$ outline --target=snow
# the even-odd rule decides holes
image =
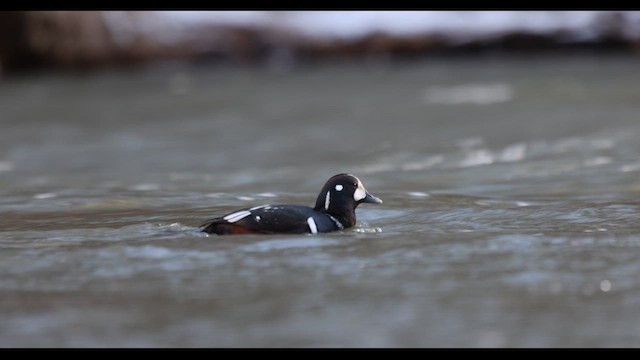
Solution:
[[[607,15],[608,11],[156,11],[156,19],[171,25],[168,29],[181,27],[186,28],[196,25],[211,24],[286,29],[309,37],[349,39],[360,37],[376,32],[383,32],[391,35],[402,36],[416,34],[434,33],[475,38],[507,32],[549,33],[564,30],[571,32],[581,38],[590,38],[597,35],[596,22],[600,16]],[[640,38],[640,12],[634,11],[621,12],[631,21],[623,30],[627,37]]]

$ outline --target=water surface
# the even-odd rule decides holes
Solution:
[[[568,58],[509,58],[444,59],[405,63],[337,64],[278,69],[173,66],[82,75],[41,75],[0,82],[0,343],[1,347],[370,347],[635,347],[640,345],[640,227],[637,220],[640,213],[640,67],[636,58],[583,56]],[[206,219],[241,207],[280,203],[312,204],[326,178],[344,171],[359,175],[369,191],[385,200],[384,206],[361,205],[356,228],[330,234],[219,237],[201,234],[196,227]]]

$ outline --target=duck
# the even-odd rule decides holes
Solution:
[[[209,234],[226,235],[251,234],[296,234],[307,233],[311,234],[324,233],[346,229],[356,225],[356,209],[361,203],[380,204],[384,203],[381,199],[369,193],[365,188],[361,180],[352,174],[340,173],[329,178],[322,188],[318,196],[314,207],[299,205],[272,205],[268,204],[237,210],[227,214],[209,219],[200,226],[202,232]]]

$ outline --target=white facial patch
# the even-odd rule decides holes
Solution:
[[[223,218],[225,220],[229,222],[229,223],[233,223],[238,221],[252,214],[251,213],[250,211],[242,210],[244,211],[239,211],[228,215]]]
[[[307,220],[308,225],[310,230],[312,234],[316,234],[318,232],[316,223],[312,217],[309,217]]]
[[[343,185],[339,184],[335,186],[335,190],[338,191],[342,191],[343,189]]]
[[[327,191],[327,193],[325,199],[325,210],[328,210],[330,203],[330,191]]]
[[[354,193],[353,197],[355,201],[359,201],[365,198],[366,196],[366,191],[360,180],[358,180],[357,187]]]

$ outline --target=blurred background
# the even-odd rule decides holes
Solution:
[[[0,12],[0,347],[636,347],[640,342],[640,263],[640,202],[640,11],[36,11]],[[354,173],[385,205],[359,207],[356,228],[314,236],[206,236],[197,229],[207,218],[267,203],[312,204],[326,179],[340,172]]]
[[[97,12],[75,11],[46,11],[42,12],[5,12],[0,15],[0,59],[5,73],[42,68],[94,69],[117,65],[127,65],[176,60],[192,63],[213,62],[260,64],[285,68],[295,63],[339,58],[352,60],[421,57],[437,54],[472,53],[495,51],[563,51],[575,49],[637,51],[640,46],[640,17],[634,12],[596,11],[542,11],[532,12],[510,11],[109,11]]]

